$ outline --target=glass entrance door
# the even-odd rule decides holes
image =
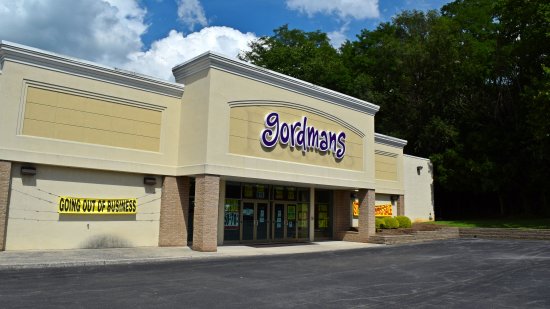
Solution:
[[[273,209],[272,224],[273,222],[273,239],[276,240],[283,240],[285,237],[286,220],[285,211],[285,204],[279,203],[275,203]]]
[[[257,203],[256,206],[256,240],[261,241],[267,241],[268,239],[268,225],[269,227],[268,220],[268,203]]]
[[[269,210],[268,203],[264,202],[246,201],[242,203],[242,230],[241,241],[267,241],[269,236],[268,230],[269,222]]]
[[[292,240],[296,238],[297,232],[296,234],[297,229],[296,218],[296,204],[287,204],[286,207],[287,222],[286,237],[287,239]]]
[[[286,241],[305,240],[309,237],[308,206],[310,204],[304,203],[290,203],[274,203],[273,206],[272,220],[273,240],[277,241],[288,240]]]
[[[244,241],[249,241],[254,240],[255,224],[255,215],[254,217],[255,209],[255,204],[252,202],[244,202],[242,208],[242,235],[241,239]]]

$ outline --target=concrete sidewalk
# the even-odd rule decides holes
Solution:
[[[375,244],[347,242],[343,241],[325,241],[319,242],[294,244],[238,245],[219,246],[217,252],[196,252],[187,247],[149,247],[127,248],[87,249],[54,250],[40,251],[31,250],[21,251],[6,251],[0,252],[0,270],[19,269],[32,269],[62,267],[96,266],[105,265],[138,264],[191,260],[239,257],[269,255],[277,255],[320,252],[357,249],[384,246]]]

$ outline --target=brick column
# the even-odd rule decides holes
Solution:
[[[404,195],[399,195],[397,201],[397,215],[402,216],[406,215],[405,214],[405,208],[404,199]]]
[[[213,252],[217,251],[217,232],[218,210],[219,197],[220,177],[213,175],[198,175],[195,179],[195,200],[194,221],[193,240],[192,249],[198,251],[209,252]]]
[[[0,161],[0,251],[4,251],[6,242],[6,235],[8,219],[8,210],[10,188],[11,178],[11,174],[12,162]]]
[[[188,177],[183,177],[165,176],[163,180],[159,230],[159,246],[187,246],[187,228],[189,209],[189,191],[190,183]]]
[[[342,240],[343,236],[342,232],[348,231],[351,226],[350,199],[350,192],[343,190],[333,190],[333,240]]]
[[[359,215],[359,236],[361,241],[366,242],[369,236],[374,236],[376,231],[375,228],[375,212],[374,208],[375,204],[375,190],[360,189],[358,193],[358,197],[360,202]]]

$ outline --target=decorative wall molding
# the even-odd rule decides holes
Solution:
[[[115,68],[105,66],[95,63],[79,59],[69,57],[46,51],[6,41],[0,41],[0,71],[3,67],[5,61],[9,61],[73,75],[124,86],[168,96],[172,97],[181,98],[183,94],[184,89],[183,85],[158,79],[137,73]]]
[[[382,144],[394,147],[403,148],[406,144],[407,146],[407,141],[405,140],[389,136],[378,133],[375,133],[375,143]]]
[[[263,68],[259,67],[243,61],[228,58],[219,54],[211,52],[207,52],[177,66],[172,69],[176,82],[182,83],[185,78],[208,69],[213,68],[254,80],[321,100],[374,116],[379,109],[377,105],[322,87],[279,73]]]
[[[295,109],[300,110],[320,116],[335,122],[339,124],[348,129],[362,138],[366,135],[357,128],[343,120],[333,115],[320,110],[315,108],[310,107],[297,103],[288,102],[284,101],[260,100],[242,100],[238,101],[232,101],[227,103],[231,108],[234,107],[257,106],[266,106],[283,107]]]

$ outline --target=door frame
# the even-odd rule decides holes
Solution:
[[[239,243],[256,243],[259,241],[263,241],[267,242],[271,241],[270,235],[271,237],[270,229],[271,219],[270,215],[271,213],[270,208],[271,206],[269,200],[253,199],[245,199],[241,200],[240,211],[240,219],[241,225],[239,235]],[[253,226],[253,236],[251,240],[243,240],[244,221],[243,218],[244,215],[243,210],[245,203],[250,203],[254,205]],[[257,237],[257,232],[258,222],[257,218],[258,208],[258,204],[265,204],[267,208],[266,215],[266,220],[267,228],[266,226],[267,237],[266,239],[258,240]]]

